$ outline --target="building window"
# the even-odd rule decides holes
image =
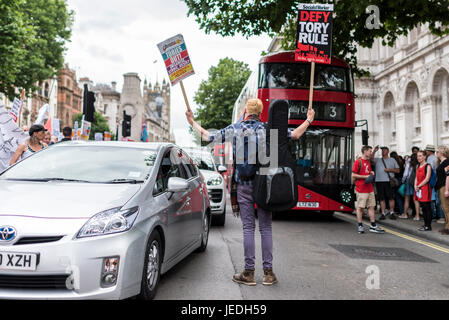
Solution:
[[[406,101],[407,105],[412,106],[413,120],[412,119],[413,126],[409,126],[415,129],[413,135],[418,137],[421,133],[421,108],[418,102],[419,98],[419,91],[417,86],[415,82],[411,82],[407,85],[406,94]]]
[[[45,83],[44,92],[44,96],[47,98],[49,98],[49,86],[48,82]]]
[[[444,128],[444,131],[449,131],[449,72],[442,68],[435,74],[433,81],[433,93],[434,99],[431,101],[434,105],[434,109],[436,112],[435,116],[437,120],[436,132],[437,136],[437,140],[438,144],[441,144],[440,137],[441,133],[442,133],[440,128]]]

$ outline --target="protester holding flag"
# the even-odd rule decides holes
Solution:
[[[149,136],[146,128],[146,124],[144,120],[143,123],[142,132],[141,141],[144,142],[149,142]]]
[[[45,136],[47,130],[41,125],[32,125],[29,131],[30,138],[24,143],[19,145],[10,162],[10,166],[14,164],[20,159],[21,160],[26,158],[37,152],[42,150],[48,146],[42,142]]]

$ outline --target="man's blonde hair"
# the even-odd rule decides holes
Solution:
[[[246,113],[249,114],[255,114],[257,115],[261,113],[263,109],[263,104],[261,100],[257,98],[255,99],[250,99],[247,101],[246,108]]]

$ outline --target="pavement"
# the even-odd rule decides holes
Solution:
[[[211,299],[226,300],[303,300],[340,299],[373,300],[387,300],[410,299],[416,300],[445,299],[449,298],[449,246],[437,245],[434,241],[422,240],[422,236],[413,236],[408,232],[398,231],[397,227],[385,227],[388,231],[384,234],[375,234],[368,232],[358,235],[355,215],[336,213],[332,216],[319,214],[294,211],[273,215],[273,266],[279,282],[272,286],[262,286],[263,273],[259,230],[256,230],[256,278],[257,286],[251,287],[234,283],[231,279],[233,274],[242,271],[244,263],[241,220],[232,216],[229,204],[225,227],[211,227],[208,247],[205,252],[192,254],[162,276],[156,299],[197,300]],[[419,222],[411,222],[411,229],[416,229],[420,226]],[[400,226],[408,222],[390,221]]]
[[[443,235],[438,232],[444,228],[444,224],[442,224],[432,221],[432,231],[418,231],[419,228],[423,226],[424,222],[422,219],[419,221],[415,221],[411,218],[407,219],[399,219],[393,220],[388,218],[384,220],[379,220],[380,214],[376,214],[376,223],[381,226],[389,228],[393,228],[406,233],[412,235],[444,245],[449,246],[449,235]],[[350,216],[356,216],[355,212],[353,213],[338,213],[339,217]],[[369,222],[369,216],[364,214],[363,219],[365,222]]]

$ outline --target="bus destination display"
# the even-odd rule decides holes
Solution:
[[[323,121],[346,122],[346,105],[342,103],[327,102],[313,101],[313,107],[316,113],[315,116],[315,121]],[[307,117],[308,105],[308,101],[293,101],[288,101],[289,105],[289,119],[294,120],[305,120]]]

